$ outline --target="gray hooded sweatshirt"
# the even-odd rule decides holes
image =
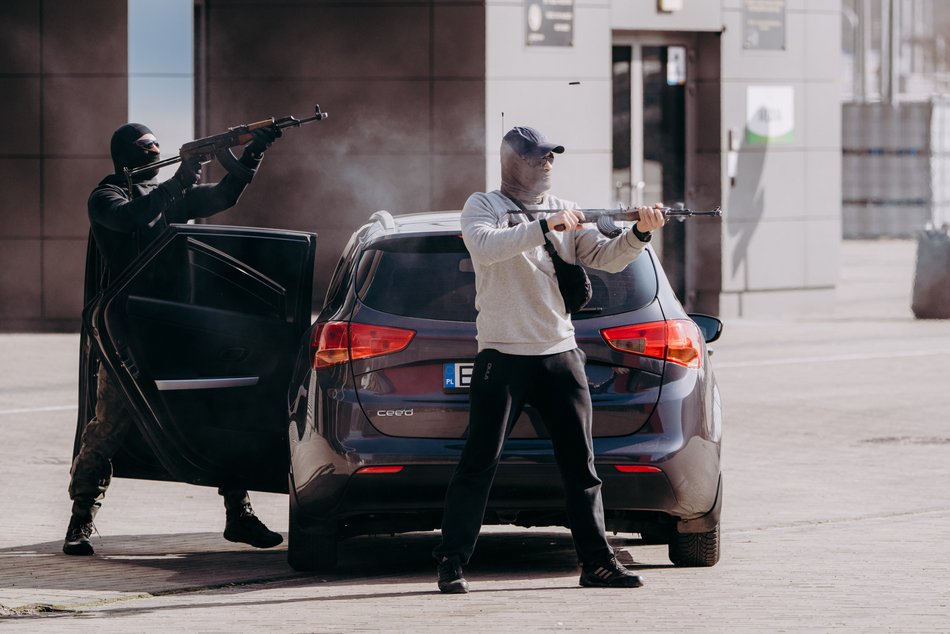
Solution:
[[[515,204],[499,190],[471,195],[463,207],[461,222],[464,242],[472,257],[476,277],[477,341],[479,350],[494,349],[507,354],[539,356],[564,352],[575,348],[574,328],[559,291],[553,263],[544,248],[544,239],[539,220],[557,210],[577,207],[572,203],[546,193],[538,205],[525,205],[529,211],[540,210],[538,214],[508,214],[507,210],[516,208]],[[593,228],[583,228],[573,232],[550,231],[548,237],[564,260],[611,272],[619,272],[640,255],[646,246],[628,229],[615,239],[608,239]]]

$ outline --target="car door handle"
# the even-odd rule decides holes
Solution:
[[[192,379],[155,380],[155,385],[159,391],[197,390],[214,389],[220,389],[253,386],[259,384],[259,377],[255,376],[245,376],[243,377],[224,377]]]

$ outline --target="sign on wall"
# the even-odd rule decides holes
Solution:
[[[526,45],[531,46],[556,46],[569,47],[573,46],[574,17],[574,0],[525,0]]]
[[[746,142],[751,145],[778,144],[792,143],[794,136],[794,88],[790,86],[747,86],[747,109]]]
[[[671,46],[667,48],[667,62],[666,66],[667,72],[667,86],[681,86],[686,84],[686,48],[679,46]]]
[[[786,45],[786,0],[744,0],[743,7],[743,45],[744,49],[767,50],[784,50]]]

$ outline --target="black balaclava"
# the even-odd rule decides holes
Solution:
[[[136,123],[129,123],[116,130],[112,136],[110,146],[111,153],[116,175],[124,178],[123,168],[127,167],[131,169],[154,163],[160,160],[160,154],[149,152],[135,143],[143,135],[153,133],[147,126]],[[142,171],[133,176],[133,183],[140,183],[157,177],[158,169]]]
[[[533,128],[525,127],[514,127],[502,139],[500,154],[501,158],[501,188],[502,192],[527,204],[539,204],[543,202],[544,195],[551,187],[551,172],[544,169],[543,157],[551,153],[564,153],[564,147],[550,142],[539,132]]]

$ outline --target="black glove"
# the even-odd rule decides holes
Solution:
[[[252,130],[253,140],[248,144],[247,149],[255,158],[259,158],[270,146],[274,141],[282,136],[282,132],[279,128],[273,127],[265,127]]]
[[[188,188],[196,184],[200,178],[201,172],[201,156],[191,156],[183,159],[178,169],[172,178],[176,179],[183,190]]]

